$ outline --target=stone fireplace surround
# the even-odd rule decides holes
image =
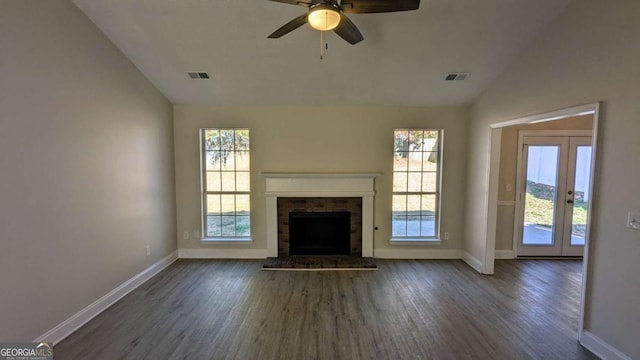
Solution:
[[[311,198],[315,199],[324,198],[362,198],[361,227],[361,257],[373,257],[373,201],[375,193],[374,188],[374,179],[381,173],[275,173],[269,172],[260,174],[266,179],[266,208],[267,252],[269,257],[277,257],[285,253],[281,250],[279,255],[278,212],[278,198]],[[357,249],[352,255],[359,255]]]

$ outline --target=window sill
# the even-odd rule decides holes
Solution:
[[[253,241],[251,237],[215,237],[213,238],[205,238],[201,239],[201,243],[250,243]]]
[[[390,239],[390,243],[399,245],[406,244],[414,244],[437,245],[442,243],[441,239],[433,238],[410,237],[398,237]]]

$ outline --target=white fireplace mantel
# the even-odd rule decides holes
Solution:
[[[374,178],[383,174],[379,173],[284,173],[264,172],[260,174],[266,179],[266,208],[267,251],[269,257],[278,257],[278,251],[277,197],[362,197],[362,257],[373,257],[373,199],[375,194],[374,187]]]

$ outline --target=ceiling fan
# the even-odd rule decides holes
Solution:
[[[270,0],[287,4],[304,6],[309,8],[308,12],[294,19],[271,34],[267,38],[279,38],[307,23],[312,27],[320,31],[327,31],[332,30],[343,39],[353,45],[363,40],[364,38],[354,23],[343,14],[346,13],[358,14],[365,13],[379,13],[415,10],[419,8],[420,0]]]

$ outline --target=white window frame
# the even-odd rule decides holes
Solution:
[[[409,244],[423,243],[428,244],[437,244],[441,243],[440,234],[441,229],[440,224],[441,214],[442,182],[444,131],[443,129],[408,128],[394,129],[394,158],[396,153],[395,144],[395,133],[398,131],[434,131],[438,133],[437,150],[436,190],[432,192],[412,192],[408,191],[404,192],[398,192],[393,190],[394,178],[396,172],[392,165],[392,196],[391,237],[390,242],[396,244],[400,244],[404,243]],[[434,233],[434,236],[401,236],[393,235],[393,195],[435,195]],[[411,171],[407,168],[407,174]],[[419,173],[425,173],[424,169]]]
[[[205,145],[205,135],[206,131],[211,130],[228,131],[245,130],[249,131],[249,140],[250,138],[250,129],[246,128],[199,128],[199,135],[200,163],[201,197],[201,229],[202,233],[201,241],[206,243],[219,242],[252,242],[251,231],[251,201],[249,207],[249,232],[250,236],[208,236],[208,232],[207,199],[207,195],[211,194],[230,195],[248,195],[251,199],[251,188],[247,191],[207,191],[207,172],[206,161],[207,159]],[[249,180],[251,183],[251,165],[249,165]],[[251,157],[251,148],[249,147],[249,157]]]

